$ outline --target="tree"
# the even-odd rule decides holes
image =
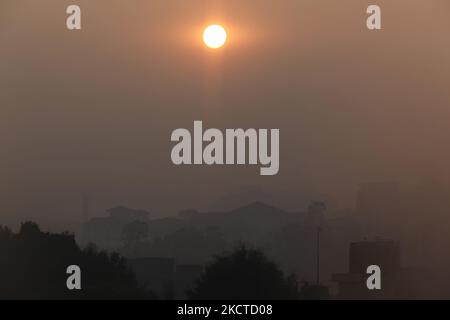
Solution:
[[[192,290],[188,292],[188,297],[192,299],[221,300],[242,300],[253,299],[258,300],[281,299],[296,299],[298,296],[297,282],[294,276],[285,277],[282,272],[275,263],[269,260],[261,251],[254,249],[250,249],[244,246],[240,246],[231,253],[218,256],[207,266]]]
[[[40,230],[37,224],[30,222],[22,224],[19,233],[13,233],[7,228],[0,227],[0,298],[15,299],[130,299],[153,298],[151,294],[138,285],[134,274],[127,265],[125,260],[117,254],[111,254],[97,251],[93,246],[82,250],[78,247],[72,234],[65,233],[59,234],[45,233]],[[82,290],[68,290],[66,283],[68,275],[66,271],[69,265],[77,265],[81,268]]]

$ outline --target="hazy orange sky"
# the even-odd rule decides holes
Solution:
[[[0,155],[2,215],[70,216],[79,211],[82,194],[89,194],[97,211],[120,203],[157,212],[201,206],[225,193],[247,185],[255,185],[268,190],[303,192],[309,194],[329,194],[345,206],[352,205],[353,193],[360,182],[386,180],[409,182],[429,177],[448,181],[450,157],[450,4],[448,0],[346,1],[322,0],[229,0],[223,1],[189,0],[98,0],[94,1],[30,0],[2,0],[0,4]],[[256,167],[176,167],[170,161],[170,133],[177,128],[191,128],[194,120],[202,120],[205,127],[230,128],[280,128],[280,173],[275,177],[260,177]],[[211,22],[221,22],[229,32],[229,41],[223,50],[211,53],[201,43],[202,28]],[[366,9],[369,4],[381,5],[383,31],[369,32],[365,27]],[[82,8],[82,31],[68,31],[65,26],[66,6],[77,3]]]

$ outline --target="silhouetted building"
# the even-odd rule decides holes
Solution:
[[[407,267],[402,267],[400,261],[400,249],[398,243],[388,240],[379,240],[375,241],[367,241],[351,243],[349,253],[349,272],[342,274],[334,274],[332,279],[338,283],[338,299],[422,299],[432,297],[435,293],[436,280],[434,276],[422,269]],[[366,283],[370,274],[367,274],[367,267],[371,265],[376,265],[380,267],[381,273],[381,290],[369,290]]]
[[[300,297],[300,299],[305,300],[328,300],[330,296],[328,287],[323,285],[305,283],[301,288],[299,293]]]
[[[191,289],[192,289],[196,281],[199,277],[203,271],[203,266],[198,264],[185,264],[181,265],[177,265],[176,268],[175,282],[176,292],[176,299],[186,299],[186,292]]]
[[[392,241],[386,240],[378,240],[376,241],[367,241],[351,243],[349,251],[349,272],[344,274],[334,274],[332,279],[338,283],[338,299],[386,299],[400,297],[401,294],[398,280],[401,272],[400,261],[400,252],[398,244]],[[368,290],[366,282],[370,274],[367,274],[367,268],[372,265],[376,265],[380,267],[381,271],[381,290]]]
[[[121,237],[124,226],[132,222],[137,221],[147,222],[149,214],[148,211],[132,209],[122,206],[119,206],[106,210],[110,215],[106,217],[95,217],[82,224],[82,243],[84,244],[93,243],[102,249],[115,250],[123,246]]]
[[[384,276],[389,275],[387,276],[395,275],[400,268],[400,250],[398,244],[389,240],[379,240],[375,241],[371,241],[355,242],[350,244],[349,255],[349,273],[366,274],[367,266],[374,265],[378,265],[382,270]]]
[[[174,259],[168,258],[148,257],[150,258],[144,258],[128,259],[127,262],[131,269],[135,272],[138,283],[155,294],[161,299],[167,299],[174,298],[175,293],[174,289],[175,273],[175,263]]]
[[[184,264],[176,265],[175,260],[171,258],[153,257],[129,259],[126,260],[131,269],[135,272],[138,283],[155,294],[161,299],[186,299],[186,292],[190,289],[192,289],[196,281],[203,271],[203,266],[199,264]]]

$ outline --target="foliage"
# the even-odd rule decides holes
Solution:
[[[296,299],[298,295],[297,281],[293,275],[286,278],[276,264],[268,259],[261,251],[254,249],[250,249],[244,246],[240,246],[231,253],[218,256],[206,267],[204,272],[198,280],[194,289],[187,293],[191,299],[230,300],[239,300],[252,299],[257,300],[280,299]]]
[[[30,222],[26,222],[21,225],[20,231],[16,234],[6,227],[0,227],[0,298],[39,299],[105,299],[152,298],[151,294],[139,287],[133,273],[126,265],[126,261],[117,254],[111,254],[97,251],[93,246],[81,250],[77,245],[73,235],[68,233],[54,234],[41,232],[37,224]],[[81,269],[81,290],[67,290],[66,281],[69,275],[65,273],[69,265],[78,265]]]

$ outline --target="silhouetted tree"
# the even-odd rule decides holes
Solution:
[[[296,299],[298,295],[297,281],[293,275],[286,278],[276,264],[268,259],[261,251],[240,246],[234,250],[231,254],[218,256],[206,267],[204,272],[198,280],[194,288],[188,292],[188,297],[192,299],[201,299],[218,300],[223,299],[230,300],[261,299],[265,300],[272,299]]]
[[[117,254],[110,254],[98,251],[92,247],[83,250],[78,247],[73,235],[65,233],[55,234],[41,232],[37,224],[30,222],[22,223],[19,233],[14,233],[7,228],[0,226],[0,298],[63,299],[103,299],[152,298],[151,294],[138,286],[134,273],[126,266],[126,261]],[[68,290],[66,284],[68,276],[66,270],[69,265],[78,265],[81,269],[81,290]]]

